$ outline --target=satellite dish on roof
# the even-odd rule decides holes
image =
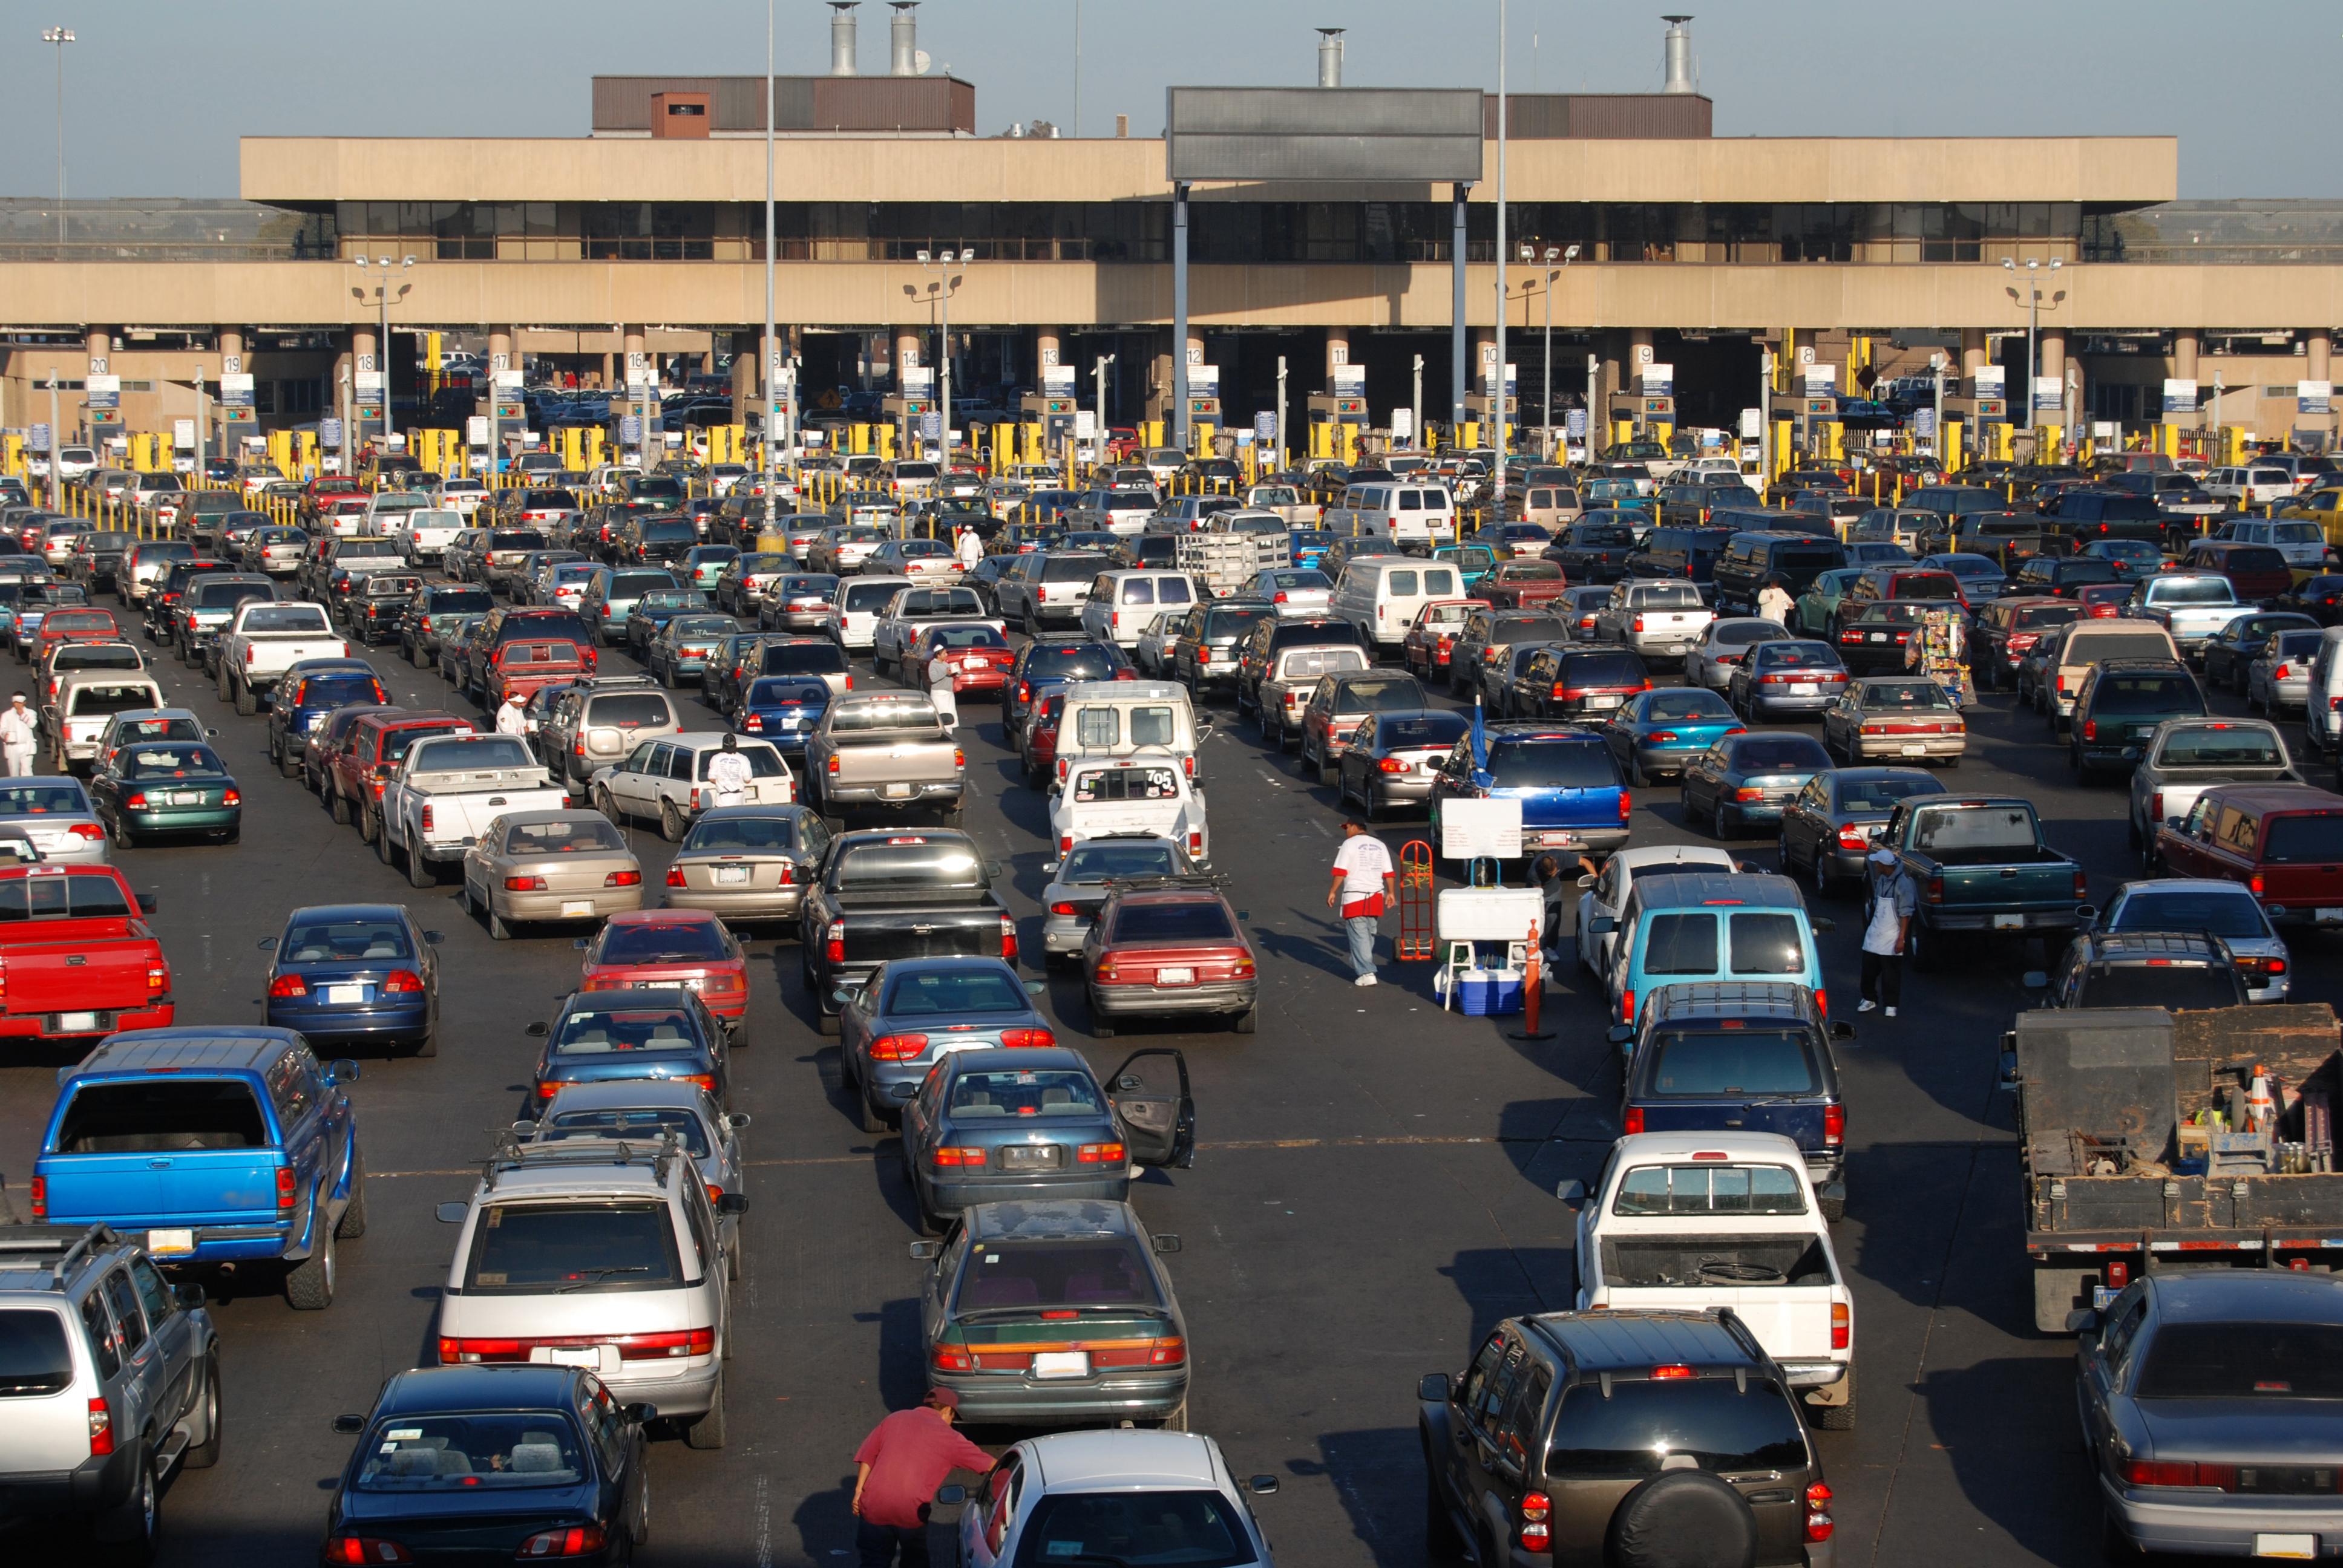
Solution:
[[[913,57],[916,74],[923,75],[929,72],[931,61],[931,57],[926,50],[915,50]]]

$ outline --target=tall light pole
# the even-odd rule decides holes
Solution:
[[[2026,428],[2030,431],[2036,427],[2034,389],[2039,308],[2042,297],[2040,284],[2041,260],[2029,257],[2025,263],[2028,282],[2028,319],[2025,394]],[[2054,258],[2048,264],[2049,272],[2055,275],[2063,266],[2063,259]],[[2015,259],[2005,257],[2003,266],[2014,275],[2018,266]],[[2016,290],[2007,290],[2015,297]]]
[[[371,265],[380,276],[374,291],[378,308],[379,331],[377,342],[377,373],[379,377],[380,417],[384,447],[387,447],[391,424],[391,398],[387,313],[392,276],[393,257],[386,255],[372,258]],[[417,259],[411,253],[400,259],[399,271],[402,275],[412,268]],[[363,271],[370,266],[369,258],[362,255],[353,258],[356,266]],[[409,286],[401,285],[402,297]]]
[[[1115,361],[1118,356],[1108,354],[1096,357],[1093,369],[1095,410],[1094,418],[1096,447],[1099,460],[1102,465],[1107,447],[1108,434],[1106,394],[1106,375],[1108,367]]]
[[[1550,462],[1552,456],[1552,295],[1560,274],[1553,266],[1559,258],[1564,272],[1580,253],[1580,246],[1574,243],[1564,248],[1523,243],[1521,247],[1521,257],[1526,263],[1534,263],[1542,259],[1548,270],[1545,281],[1545,314],[1543,360],[1542,427],[1545,439],[1544,455]]]
[[[62,438],[59,422],[59,381],[53,367],[49,373],[46,385],[49,400],[49,441],[48,457],[50,488],[50,505],[52,511],[63,508],[62,482],[59,453]]]
[[[776,341],[775,275],[776,230],[774,181],[775,152],[774,0],[768,0],[768,47],[763,116],[765,123],[764,270],[765,306],[759,371],[763,396],[762,487],[764,530],[770,532],[776,526],[775,446],[779,436],[779,354]]]
[[[950,348],[949,321],[949,302],[954,285],[950,269],[955,265],[966,266],[974,260],[973,248],[963,248],[956,254],[948,248],[939,253],[940,261],[931,262],[930,251],[923,249],[915,252],[915,259],[923,270],[939,275],[940,282],[930,286],[938,294],[940,315],[940,343],[937,407],[940,415],[940,461],[948,467],[950,458]]]
[[[58,236],[61,260],[67,237],[65,204],[66,189],[64,115],[64,79],[63,67],[65,46],[75,42],[75,34],[70,29],[60,26],[49,26],[41,33],[41,40],[56,47],[56,101],[55,115]]]
[[[1495,427],[1494,450],[1491,492],[1497,505],[1497,518],[1502,521],[1503,515],[1507,438],[1505,365],[1506,359],[1506,153],[1509,114],[1505,87],[1507,0],[1501,0],[1497,82],[1498,154],[1495,227],[1496,277],[1496,317],[1493,344],[1495,356],[1492,384],[1493,420]]]

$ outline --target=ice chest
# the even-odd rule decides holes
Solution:
[[[1523,973],[1516,969],[1471,969],[1446,970],[1436,978],[1449,981],[1455,990],[1454,1004],[1458,1011],[1468,1016],[1497,1016],[1519,1013],[1523,1006]]]

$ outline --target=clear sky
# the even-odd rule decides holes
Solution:
[[[49,24],[76,31],[65,56],[65,129],[71,195],[235,196],[238,135],[584,136],[594,73],[754,73],[763,66],[765,6],[756,1],[410,0],[368,5],[342,0],[57,0],[11,11],[0,62],[0,143],[10,149],[0,194],[39,196],[54,190],[55,52],[38,38]],[[2183,196],[2343,197],[2328,111],[2343,21],[2338,0],[1674,0],[1692,11],[1701,87],[1715,101],[1717,135],[2178,135]],[[1167,85],[1311,83],[1318,25],[1349,27],[1346,80],[1353,85],[1495,86],[1498,0],[1081,0],[1081,130],[1108,136],[1117,111],[1131,114],[1133,135],[1159,135]],[[920,39],[935,65],[976,85],[980,135],[1036,116],[1065,124],[1073,113],[1076,0],[926,0]],[[1575,0],[1511,0],[1507,85],[1513,90],[1652,91],[1660,83],[1663,0],[1648,7]],[[828,9],[817,0],[776,0],[779,71],[809,75],[828,69]],[[880,0],[860,8],[861,69],[885,71],[888,11]]]

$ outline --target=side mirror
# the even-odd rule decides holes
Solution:
[[[525,1030],[525,1036],[531,1038],[547,1038],[549,1034],[548,1025],[543,1021],[530,1023]]]
[[[2021,983],[2026,990],[2046,990],[2049,982],[2046,972],[2040,970],[2028,970],[2024,973]]]
[[[1588,1198],[1585,1182],[1574,1179],[1564,1181],[1558,1184],[1555,1192],[1557,1199],[1564,1204],[1574,1208],[1583,1206]]]
[[[955,1483],[940,1486],[934,1496],[933,1502],[939,1505],[951,1505],[962,1503],[968,1499],[965,1486]]]
[[[2084,1308],[2071,1311],[2067,1313],[2065,1322],[2066,1331],[2071,1333],[2083,1334],[2096,1331],[2099,1324],[2100,1315],[2096,1308]]]
[[[2076,913],[2079,920],[2095,920],[2100,913],[2096,906],[2087,903],[2077,905]]]
[[[1811,917],[1810,927],[1815,933],[1827,933],[1835,930],[1835,921],[1827,917]]]
[[[620,1412],[628,1422],[638,1425],[646,1424],[657,1418],[659,1412],[656,1405],[646,1402],[633,1402],[622,1406]]]
[[[724,1124],[729,1130],[739,1131],[747,1128],[751,1122],[751,1114],[747,1112],[729,1113],[724,1120]]]
[[[152,914],[157,911],[157,897],[152,893],[142,893],[138,896],[138,905],[142,914]]]
[[[340,1084],[357,1081],[360,1076],[360,1066],[352,1059],[337,1059],[327,1064],[326,1078],[328,1084]]]
[[[215,728],[206,728],[205,732],[206,739],[216,739],[220,732]]]
[[[1835,1041],[1855,1039],[1855,1030],[1851,1023],[1841,1020],[1832,1023],[1830,1036]]]
[[[1039,980],[1029,980],[1023,982],[1028,994],[1041,995],[1045,993],[1047,989],[1046,982]]]
[[[1419,1380],[1418,1400],[1428,1402],[1446,1402],[1452,1396],[1452,1387],[1449,1374],[1443,1372],[1426,1373]]]
[[[1280,1491],[1280,1481],[1275,1475],[1262,1473],[1250,1477],[1247,1483],[1248,1491],[1256,1495],[1272,1495]]]
[[[1611,1026],[1605,1032],[1605,1038],[1612,1044],[1624,1046],[1632,1044],[1634,1038],[1634,1026],[1623,1023]]]
[[[258,950],[272,951],[277,947],[279,939],[274,935],[261,939],[256,945]]]
[[[435,1216],[439,1223],[462,1223],[468,1214],[469,1206],[468,1202],[461,1201],[452,1201],[438,1203],[435,1209]]]
[[[365,1429],[366,1420],[365,1414],[351,1412],[337,1414],[332,1420],[332,1429],[337,1434],[356,1435],[362,1433]]]
[[[582,936],[574,940],[573,944],[574,949],[580,951],[587,950],[590,945],[591,938]]]
[[[1597,935],[1612,934],[1617,930],[1618,927],[1615,918],[1605,915],[1598,915],[1591,918],[1587,925],[1589,934]]]
[[[173,1286],[173,1298],[180,1307],[186,1310],[196,1310],[206,1306],[206,1294],[200,1283],[186,1282]]]
[[[985,864],[985,869],[988,879],[997,878],[1001,875],[1001,869],[998,861],[987,860]]]
[[[718,1199],[716,1208],[719,1214],[736,1216],[747,1212],[751,1201],[746,1194],[735,1192],[726,1192]]]
[[[1576,880],[1575,885],[1583,890],[1590,889],[1594,886],[1596,879],[1594,876],[1582,874]]]
[[[1151,1242],[1153,1251],[1158,1253],[1175,1253],[1183,1250],[1181,1237],[1175,1233],[1159,1233],[1152,1234]]]
[[[532,1137],[538,1130],[539,1123],[532,1119],[515,1120],[510,1125],[510,1131],[516,1137],[525,1139]]]
[[[943,1243],[940,1240],[929,1239],[909,1242],[908,1251],[910,1258],[916,1261],[930,1261],[940,1257]]]
[[[900,1102],[908,1102],[915,1097],[919,1086],[909,1082],[900,1082],[890,1086],[889,1093],[890,1098]]]
[[[425,930],[422,934],[423,940],[427,945],[435,946],[440,945],[444,940],[444,936],[442,932],[436,930]]]

